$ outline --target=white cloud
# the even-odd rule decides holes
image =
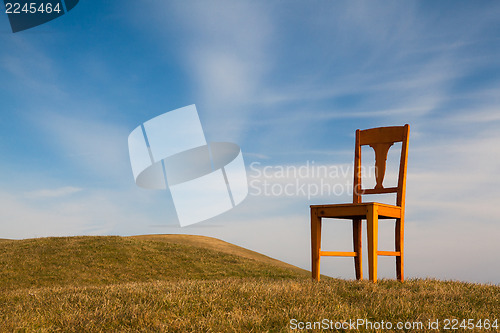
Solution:
[[[82,188],[75,187],[71,186],[65,186],[67,187],[63,187],[52,189],[43,189],[32,191],[25,193],[26,198],[47,198],[64,197],[82,191]]]
[[[88,196],[82,199],[76,199],[66,200],[58,204],[60,198],[47,198],[47,200],[52,199],[51,203],[38,206],[29,201],[32,198],[24,198],[4,192],[0,192],[2,207],[0,214],[0,219],[2,223],[0,227],[0,233],[3,238],[24,238],[50,236],[66,236],[90,234],[105,232],[109,232],[116,222],[109,214],[103,214],[111,208],[106,201],[100,200],[96,197]],[[109,221],[105,217],[110,217]]]
[[[166,196],[157,191],[142,191],[132,187],[128,189],[117,189],[113,190],[95,189],[87,189],[79,191],[78,195],[34,197],[0,190],[0,237],[13,239],[39,237],[58,236],[93,235],[115,235],[143,234],[154,231],[147,226],[162,223],[159,221],[166,221],[175,226],[171,212],[165,211],[168,204]]]

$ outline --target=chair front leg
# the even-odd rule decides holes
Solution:
[[[367,216],[367,223],[368,245],[369,273],[369,277],[371,281],[376,282],[377,280],[378,250],[378,207],[375,205],[368,207]]]
[[[317,209],[311,207],[311,244],[312,266],[312,279],[319,281],[320,279],[320,257],[321,235],[321,218],[318,214]]]

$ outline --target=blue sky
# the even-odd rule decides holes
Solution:
[[[336,195],[256,195],[255,187],[243,203],[225,214],[187,228],[179,228],[169,193],[144,190],[134,184],[127,149],[127,135],[141,123],[172,109],[196,103],[207,140],[237,142],[242,149],[250,180],[258,178],[259,170],[312,165],[346,169],[353,164],[354,130],[380,126],[411,124],[406,215],[406,276],[500,283],[498,259],[500,227],[497,211],[500,164],[500,3],[496,1],[330,1],[106,1],[97,3],[82,0],[71,12],[42,26],[12,34],[6,14],[0,15],[0,133],[0,238],[21,238],[68,235],[178,233],[214,236],[309,269],[309,204],[351,201],[347,192]],[[349,223],[332,222],[325,227],[324,249],[351,248]],[[352,259],[328,258],[322,260],[322,273],[341,278],[354,278]],[[393,259],[381,258],[380,276],[394,278]],[[382,229],[381,246],[390,247],[392,223]],[[294,176],[279,177],[275,174],[266,180],[273,184],[295,183]],[[316,183],[322,179],[307,176],[302,183]],[[350,175],[334,180],[344,185],[350,180]]]

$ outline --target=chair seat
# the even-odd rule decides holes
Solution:
[[[377,209],[379,219],[399,219],[402,215],[401,207],[392,205],[373,202],[368,202],[366,203],[338,204],[312,205],[309,208],[316,210],[318,217],[326,218],[353,219],[366,219],[369,209]]]

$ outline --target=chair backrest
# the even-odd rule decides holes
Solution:
[[[356,131],[355,159],[354,164],[354,178],[353,203],[362,203],[362,195],[369,194],[373,194],[396,193],[396,205],[404,208],[406,184],[407,157],[409,133],[409,124],[403,126],[387,127],[382,127]],[[395,142],[402,142],[398,181],[397,187],[392,187],[384,188],[382,184],[385,176],[386,164],[387,156],[389,149]],[[375,155],[375,164],[376,186],[372,189],[363,189],[361,182],[362,172],[361,165],[361,146],[368,145],[374,149]]]

